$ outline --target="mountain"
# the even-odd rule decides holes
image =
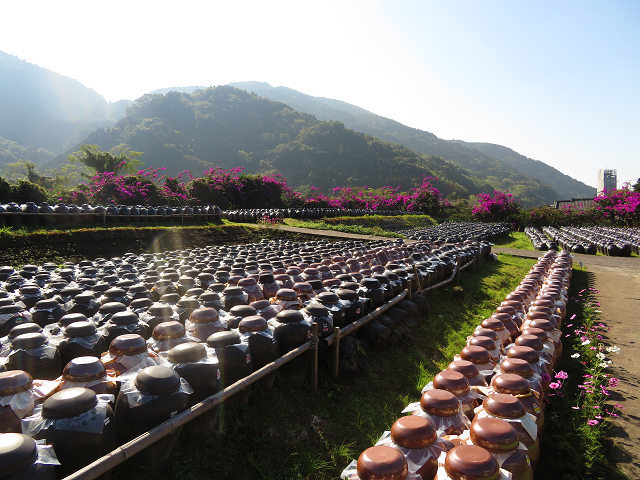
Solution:
[[[81,143],[94,144],[106,150],[125,146],[142,153],[141,159],[146,167],[164,167],[172,174],[187,169],[198,175],[204,170],[216,166],[226,168],[245,167],[246,172],[270,172],[285,175],[292,187],[316,185],[326,191],[338,185],[381,187],[387,185],[407,188],[419,185],[425,176],[439,177],[437,185],[446,194],[463,197],[492,189],[490,185],[478,180],[457,165],[439,158],[419,155],[401,145],[384,142],[369,135],[346,128],[343,123],[320,121],[311,115],[299,112],[286,105],[228,86],[198,90],[191,94],[171,91],[165,95],[147,93],[128,108],[127,115],[113,127],[94,131]],[[66,156],[61,154],[56,160],[58,165],[65,162]]]
[[[14,56],[0,52],[0,126],[0,167],[16,158],[40,162],[47,158],[51,158],[74,145],[96,128],[114,124],[116,120],[124,115],[128,101],[109,103],[97,93],[72,79],[24,61]]]
[[[503,146],[483,143],[470,143],[453,140],[443,140],[431,133],[410,127],[339,100],[311,96],[286,87],[273,87],[267,83],[259,82],[238,82],[231,85],[286,104],[299,111],[311,114],[322,120],[335,120],[344,123],[346,127],[375,136],[383,140],[401,144],[418,153],[437,156],[454,162],[477,177],[493,185],[499,189],[507,189],[523,200],[526,205],[549,204],[559,198],[591,196],[595,195],[595,189],[562,173],[556,169],[536,160],[531,159]]]

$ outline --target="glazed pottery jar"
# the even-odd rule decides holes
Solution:
[[[238,325],[238,331],[242,342],[248,344],[251,354],[254,370],[257,370],[274,361],[280,357],[280,347],[274,333],[273,329],[268,326],[267,321],[262,317],[257,315],[243,318]],[[259,388],[272,388],[275,377],[275,371],[256,383]]]
[[[80,321],[72,323],[64,328],[64,336],[57,347],[59,351],[62,364],[65,365],[73,359],[82,356],[94,356],[98,359],[102,353],[108,350],[108,346],[102,336],[97,330],[93,322],[87,321]]]
[[[420,475],[423,480],[433,480],[436,474],[438,465],[438,459],[442,452],[446,452],[454,447],[452,443],[437,436],[436,429],[426,418],[414,415],[402,417],[395,421],[390,431],[385,432],[375,446],[388,446],[396,448],[403,454],[407,463],[409,473]]]
[[[416,477],[409,473],[407,462],[402,454],[398,449],[387,446],[375,446],[367,449],[361,453],[357,461],[342,472],[341,478],[349,480],[412,480]]]
[[[476,409],[476,419],[488,417],[501,419],[511,424],[517,433],[520,442],[527,447],[529,457],[534,467],[539,459],[540,453],[539,438],[537,434],[537,430],[536,417],[526,412],[524,406],[520,400],[513,395],[494,393],[485,398],[482,405]]]
[[[470,386],[482,387],[486,387],[487,383],[484,377],[480,373],[475,364],[469,361],[465,360],[455,360],[448,365],[447,370],[453,370],[462,373],[466,377],[469,382]]]
[[[300,346],[309,340],[311,336],[311,324],[304,317],[301,311],[295,310],[282,310],[271,323],[274,328],[274,335],[280,348],[280,354],[281,356]],[[303,354],[285,365],[279,370],[289,378],[295,380],[303,380],[307,377],[308,361],[309,355]]]
[[[153,330],[152,337],[148,340],[147,344],[150,349],[157,353],[167,352],[172,348],[177,345],[188,342],[193,340],[186,334],[185,327],[179,322],[173,321],[159,323]]]
[[[221,319],[217,311],[213,308],[202,307],[192,311],[189,318],[185,323],[185,329],[188,335],[201,342],[205,342],[208,337],[214,333],[226,330],[227,326],[226,321]]]
[[[45,335],[41,333],[32,332],[19,335],[11,341],[11,347],[7,355],[6,370],[23,370],[31,375],[32,377],[47,380],[52,380],[58,377],[62,370],[60,355],[57,347],[49,343]]]
[[[112,395],[99,396],[92,390],[80,387],[64,389],[54,394],[35,410],[33,415],[22,420],[22,431],[36,439],[44,439],[48,444],[52,445],[61,464],[61,475],[67,476],[114,449],[117,444],[113,410],[109,404],[113,399]]]
[[[162,364],[162,359],[155,353],[148,349],[146,341],[143,337],[137,334],[125,334],[117,337],[111,342],[108,352],[104,353],[101,357],[101,362],[104,364],[109,376],[116,377],[121,375],[131,370],[135,370],[149,366],[158,365]]]
[[[115,410],[116,416],[116,424],[119,442],[124,443],[142,434],[188,408],[192,391],[188,383],[173,369],[165,366],[151,366],[138,371],[136,375],[123,383],[117,398]],[[140,461],[151,462],[163,461],[169,456],[174,445],[182,430],[182,426],[139,453]]]
[[[471,422],[467,416],[462,412],[461,404],[458,398],[449,391],[436,389],[432,389],[423,392],[420,402],[414,403],[407,406],[402,413],[409,413],[427,418],[434,426],[439,436],[446,435],[460,435],[469,428]]]
[[[105,341],[108,346],[115,338],[121,335],[128,334],[137,334],[147,339],[151,336],[147,325],[140,321],[137,314],[130,310],[115,313],[105,324],[102,329]]]
[[[501,470],[496,460],[488,451],[481,447],[474,445],[459,445],[440,457],[438,470],[435,480],[506,480],[511,478],[507,471]]]
[[[21,419],[32,414],[35,403],[34,396],[31,389],[33,382],[32,377],[26,372],[19,370],[11,370],[4,372],[0,372],[0,433],[21,433],[21,428],[20,423]]]
[[[535,416],[538,427],[538,435],[541,435],[544,427],[544,412],[542,408],[537,396],[531,389],[528,382],[522,377],[518,375],[505,373],[494,376],[491,382],[491,388],[489,393],[498,393],[514,395],[521,401],[527,412]]]
[[[0,477],[4,480],[56,480],[56,469],[60,464],[52,447],[45,444],[37,444],[35,440],[28,436],[20,433],[0,433]]]
[[[109,394],[114,396],[114,400],[118,392],[118,385],[112,378],[108,377],[105,366],[98,358],[92,356],[76,357],[68,363],[64,368],[60,385],[60,390],[77,387],[82,387],[91,389],[97,394]]]
[[[239,380],[249,375],[253,372],[253,362],[248,343],[243,343],[238,333],[231,331],[223,331],[212,334],[207,340],[207,346],[214,349],[219,362],[221,373],[221,388],[225,388],[233,384]],[[225,405],[243,406],[247,404],[250,393],[250,389],[248,387],[233,397],[225,401]]]

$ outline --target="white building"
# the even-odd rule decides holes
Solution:
[[[609,191],[617,189],[617,171],[614,169],[598,169],[597,190],[597,195],[599,195],[605,190]]]

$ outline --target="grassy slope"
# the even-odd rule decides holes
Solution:
[[[398,230],[430,226],[437,224],[437,221],[427,215],[405,215],[395,216],[370,215],[366,216],[350,217],[349,216],[329,218],[325,218],[319,221],[306,221],[289,218],[285,219],[284,223],[291,226],[324,230],[333,230],[348,233],[383,236],[394,238],[403,238],[403,236],[395,232]]]
[[[525,250],[534,250],[533,246],[529,238],[527,238],[524,232],[515,231],[511,231],[508,236],[503,237],[500,239],[496,240],[495,245],[498,246],[508,248],[513,248]]]
[[[137,464],[135,457],[117,470],[114,478],[144,480],[159,477],[189,479],[214,478],[254,479],[335,479],[343,468],[364,449],[373,444],[385,429],[389,428],[406,404],[419,398],[419,391],[440,369],[444,368],[465,343],[465,338],[482,319],[489,315],[506,294],[512,290],[533,264],[535,260],[499,255],[500,262],[483,262],[474,273],[471,268],[463,273],[461,284],[465,291],[464,303],[459,303],[452,298],[451,286],[429,294],[431,313],[408,338],[384,351],[366,351],[371,368],[369,375],[347,386],[333,383],[326,369],[321,369],[320,390],[314,395],[306,385],[294,385],[279,377],[273,390],[252,393],[249,407],[237,414],[224,433],[201,432],[182,435],[169,461],[154,469]]]

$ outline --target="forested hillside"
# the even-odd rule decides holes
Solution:
[[[463,197],[492,189],[491,185],[477,180],[471,174],[452,163],[437,158],[418,155],[402,145],[387,143],[371,136],[348,129],[340,122],[323,122],[308,114],[297,112],[285,104],[274,102],[248,92],[227,86],[199,90],[191,94],[176,92],[143,96],[128,109],[128,114],[113,127],[92,132],[82,143],[95,144],[104,149],[128,147],[142,153],[141,159],[146,167],[166,167],[172,174],[187,169],[197,175],[207,168],[218,166],[226,168],[245,167],[248,172],[273,172],[285,175],[293,187],[314,185],[326,189],[339,185],[382,187],[387,185],[407,188],[420,185],[424,176],[439,177],[438,185],[444,193],[456,197]],[[66,159],[64,155],[56,159],[59,165]]]

